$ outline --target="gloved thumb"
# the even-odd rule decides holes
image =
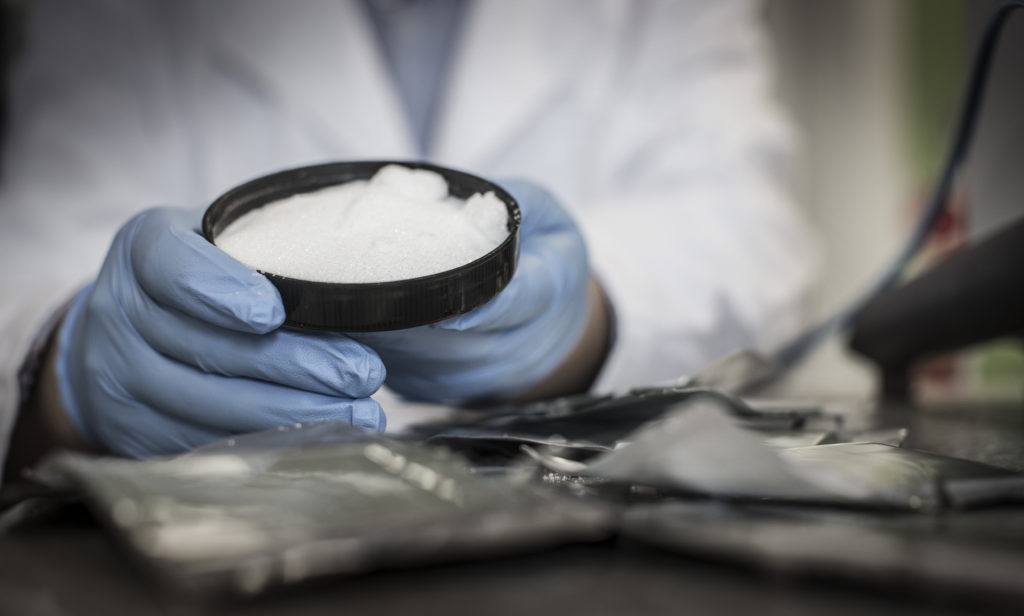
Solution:
[[[131,266],[142,289],[158,303],[217,326],[238,331],[262,334],[274,330],[284,322],[285,312],[279,293],[266,277],[237,261],[202,237],[197,231],[198,211],[174,208],[155,208],[139,214],[125,227],[131,235],[129,250]]]

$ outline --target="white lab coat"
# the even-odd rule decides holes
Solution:
[[[583,227],[594,268],[614,304],[618,322],[617,341],[597,386],[615,390],[692,373],[711,360],[740,346],[769,350],[798,329],[800,299],[812,276],[809,237],[785,190],[792,138],[770,98],[770,61],[760,31],[759,5],[748,0],[680,1],[652,0],[479,0],[466,15],[429,160],[495,178],[522,176],[547,185],[565,202]],[[405,115],[360,5],[330,0],[279,1],[35,0],[30,13],[25,49],[12,77],[12,105],[0,196],[0,290],[0,442],[4,442],[18,401],[14,375],[32,336],[55,306],[96,271],[114,231],[135,211],[155,204],[201,205],[241,181],[278,169],[328,160],[417,157]]]

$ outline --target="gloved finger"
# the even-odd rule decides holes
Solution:
[[[126,293],[121,304],[141,337],[154,349],[166,356],[205,372],[219,375],[251,378],[320,394],[353,398],[368,397],[379,389],[386,375],[385,367],[376,352],[344,335],[327,333],[313,333],[282,329],[262,335],[226,330],[188,316],[173,309],[166,309],[143,293]]]
[[[236,433],[264,430],[279,426],[324,419],[342,421],[370,430],[382,431],[387,423],[379,403],[369,398],[342,398],[300,391],[254,380],[240,379],[193,372],[193,389],[182,388],[177,396],[160,395],[168,393],[154,391],[135,394],[148,404],[184,421],[201,422],[216,429]]]
[[[385,418],[379,404],[371,399],[338,397],[303,391],[254,379],[236,378],[202,372],[160,354],[137,338],[131,348],[125,348],[113,359],[108,357],[101,369],[110,375],[94,375],[125,391],[115,394],[135,399],[150,407],[186,422],[235,433],[268,429],[276,426],[321,419],[343,420],[373,430],[383,429]]]
[[[369,398],[343,398],[301,391],[256,380],[226,377],[198,372],[177,363],[180,369],[169,371],[181,378],[180,385],[172,390],[151,388],[143,391],[136,391],[135,395],[144,402],[182,420],[236,433],[264,430],[279,426],[324,419],[345,421],[367,429],[381,431],[386,424],[383,411],[377,402]]]
[[[162,414],[134,400],[118,397],[110,402],[102,422],[93,422],[92,429],[99,441],[106,444],[111,452],[125,457],[142,458],[180,453],[231,436],[232,432],[212,428],[183,421],[175,417]]]
[[[540,255],[524,252],[520,258],[515,275],[506,287],[495,297],[486,304],[464,314],[433,325],[435,328],[459,331],[473,330],[484,331],[493,331],[513,328],[535,318],[549,308],[555,297],[556,289],[551,276],[551,270],[543,261]]]
[[[576,226],[570,215],[560,204],[553,194],[538,184],[525,180],[513,178],[499,180],[499,185],[512,195],[519,206],[522,217],[520,231],[520,237],[525,240],[539,233],[548,233]]]
[[[547,190],[531,182],[513,179],[501,181],[502,186],[515,197],[520,206],[522,217],[520,257],[516,273],[507,287],[487,304],[467,313],[432,326],[440,329],[490,331],[514,328],[535,318],[551,307],[561,288],[573,285],[572,277],[589,276],[584,241],[572,219]]]
[[[263,333],[276,329],[285,321],[284,308],[276,288],[263,276],[237,261],[207,241],[196,232],[193,223],[194,213],[176,208],[155,208],[138,215],[128,227],[133,234],[129,257],[133,271],[143,291],[165,306],[172,307],[195,318],[223,328],[246,332]]]

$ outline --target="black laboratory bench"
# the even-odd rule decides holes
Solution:
[[[195,600],[153,582],[149,575],[81,505],[71,505],[0,536],[0,614],[370,614],[448,613],[533,614],[735,613],[740,614],[865,614],[1024,613],[1024,505],[1007,504],[964,511],[903,514],[757,504],[735,504],[695,499],[652,505],[633,519],[634,524],[674,525],[686,531],[657,547],[651,542],[620,537],[510,557],[327,578],[271,592],[253,599]],[[871,427],[905,426],[909,433],[903,446],[983,462],[1017,471],[1024,471],[1024,410],[1016,406],[964,405],[928,408],[887,407],[853,419]]]

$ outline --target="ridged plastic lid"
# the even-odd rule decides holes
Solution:
[[[492,191],[507,206],[509,236],[496,248],[478,259],[454,269],[427,276],[390,282],[348,284],[319,282],[296,279],[261,271],[279,290],[286,312],[286,325],[305,329],[358,332],[402,329],[436,322],[462,314],[487,302],[500,292],[513,277],[518,257],[518,237],[521,215],[515,200],[503,188],[474,175],[422,162],[388,161],[359,161],[332,163],[298,168],[267,175],[238,186],[215,200],[204,214],[202,229],[205,238],[213,244],[220,232],[245,213],[269,203],[298,194],[352,181],[370,179],[381,167],[391,164],[437,172],[445,178],[452,196],[464,199],[476,193]]]

